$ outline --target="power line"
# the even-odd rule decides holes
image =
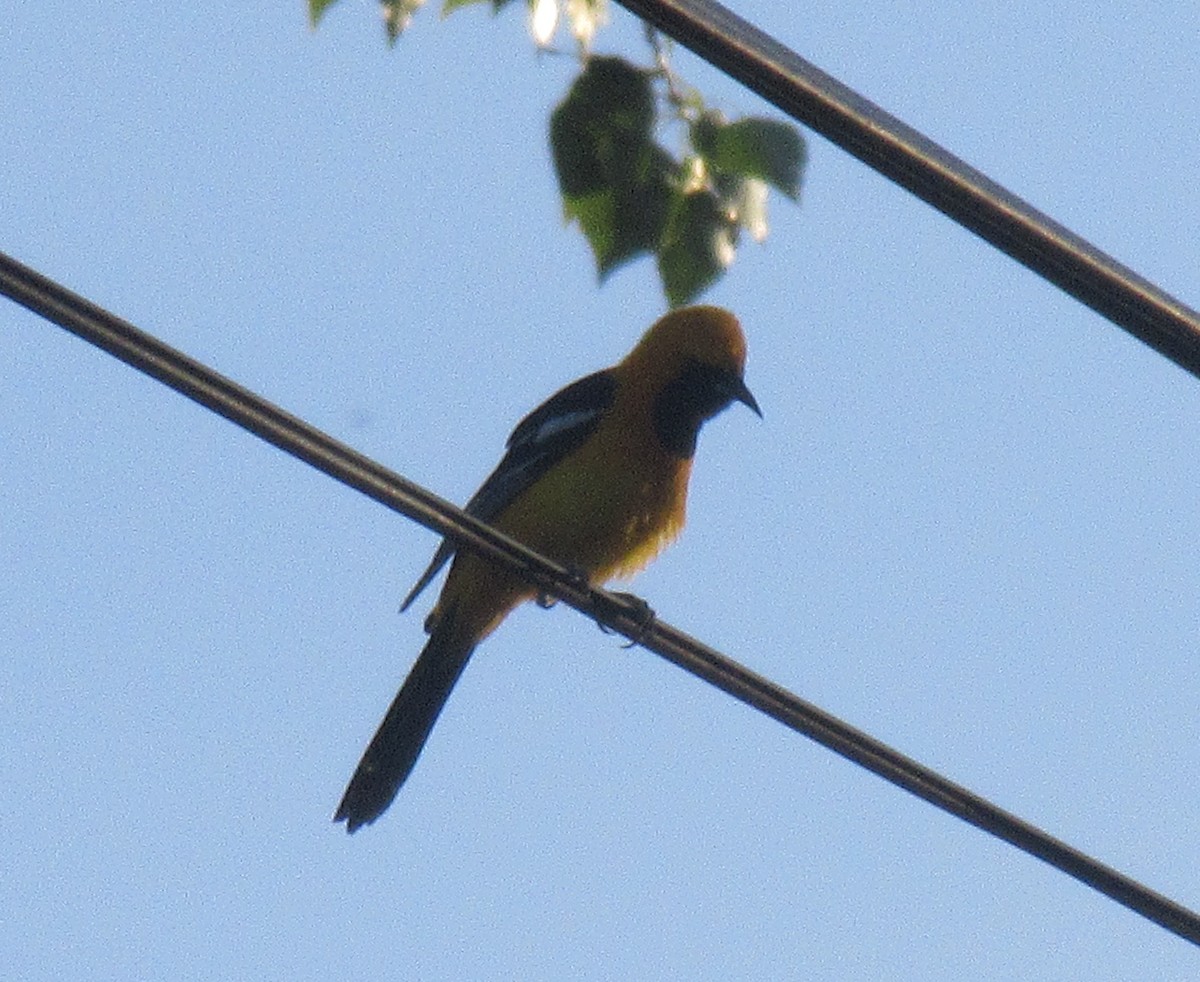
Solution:
[[[815,66],[761,30],[712,0],[618,0],[624,7],[672,37],[782,110],[967,228],[1192,373],[1200,377],[1200,314],[1165,292]]]
[[[1042,860],[1191,942],[1200,945],[1200,915],[1062,842],[737,663],[686,634],[656,619],[647,623],[641,606],[620,596],[582,585],[571,573],[495,531],[425,489],[378,464],[125,321],[0,253],[0,291],[19,303],[293,455],[394,510],[522,574],[536,586],[749,705],[932,804]]]

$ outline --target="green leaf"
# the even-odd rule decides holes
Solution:
[[[308,7],[310,25],[315,28],[324,14],[327,8],[333,5],[338,0],[309,0]]]
[[[498,13],[513,0],[444,0],[441,16],[446,17],[457,9],[482,3],[490,3],[494,14]]]
[[[652,157],[645,180],[611,186],[583,194],[564,196],[564,214],[567,219],[577,221],[593,252],[601,283],[619,266],[639,255],[654,252],[659,246],[670,205],[672,189],[667,173],[674,164],[663,153],[660,159]]]
[[[658,268],[668,302],[673,307],[690,303],[720,276],[733,260],[736,246],[736,228],[730,221],[717,197],[709,191],[698,191],[678,197],[658,254]]]
[[[575,195],[611,185],[616,179],[638,168],[636,157],[640,150],[652,144],[655,105],[649,75],[620,58],[598,57],[589,61],[551,117],[551,145],[563,195]]]
[[[762,118],[746,118],[725,124],[712,114],[706,114],[692,128],[693,145],[704,155],[715,170],[765,181],[793,200],[799,197],[801,177],[806,158],[805,144],[798,130],[789,124]]]
[[[717,153],[717,146],[721,129],[727,125],[723,116],[718,110],[701,111],[701,113],[691,125],[689,135],[692,146],[697,153],[707,159],[713,158]]]
[[[592,249],[601,281],[619,265],[639,254],[657,249],[669,210],[677,165],[653,139],[655,104],[649,74],[618,58],[593,58],[551,115],[550,140],[566,218],[578,222]]]

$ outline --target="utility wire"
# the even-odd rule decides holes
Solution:
[[[380,503],[522,574],[539,588],[731,695],[898,786],[1064,872],[1189,941],[1200,945],[1200,915],[1062,842],[737,663],[670,625],[647,617],[638,602],[581,584],[571,572],[541,557],[426,490],[378,464],[121,319],[0,253],[0,292],[42,316]]]
[[[1200,315],[893,116],[805,60],[766,33],[712,0],[618,0],[622,5],[766,99],[795,120],[806,125],[1112,321],[1192,373],[1200,377]]]

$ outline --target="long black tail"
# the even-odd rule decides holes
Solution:
[[[456,636],[452,616],[442,618],[416,661],[365,752],[344,794],[334,818],[335,822],[345,820],[349,834],[378,818],[388,807],[411,771],[436,720],[475,647],[474,638],[465,643]]]

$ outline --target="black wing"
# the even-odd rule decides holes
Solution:
[[[612,404],[617,383],[610,370],[602,370],[578,380],[556,393],[520,421],[506,443],[507,451],[501,462],[466,505],[465,511],[484,522],[490,522],[537,479],[585,441]],[[401,609],[405,611],[455,553],[456,546],[447,538],[441,543],[430,564],[403,602]]]

